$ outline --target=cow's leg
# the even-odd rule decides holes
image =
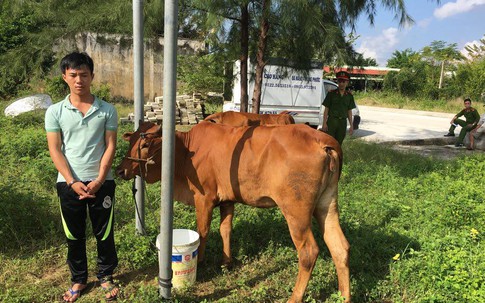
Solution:
[[[342,231],[339,221],[339,217],[336,194],[334,195],[327,195],[325,193],[315,209],[314,215],[318,222],[322,232],[324,240],[330,252],[337,271],[339,289],[341,293],[345,298],[346,303],[351,301],[350,290],[349,257],[349,252],[350,246]],[[331,201],[329,203],[325,201]]]
[[[231,248],[231,244],[232,224],[234,213],[234,202],[224,202],[220,204],[220,234],[222,239],[223,245],[223,250],[222,265],[229,265],[232,261]]]
[[[200,238],[200,241],[198,255],[198,262],[204,261],[205,257],[205,251],[207,239],[210,229],[210,225],[212,218],[213,208],[212,203],[204,203],[199,203],[201,204],[196,203],[196,213],[197,227]]]
[[[311,211],[299,207],[296,212],[288,213],[283,212],[287,221],[291,236],[298,253],[298,273],[294,289],[292,295],[288,301],[288,303],[297,303],[302,302],[304,293],[306,289],[312,273],[319,251],[319,249],[311,230]],[[295,202],[295,205],[301,205],[301,203]]]

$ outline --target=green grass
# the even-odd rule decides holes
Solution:
[[[384,91],[372,91],[368,92],[356,92],[353,94],[358,105],[362,105],[382,107],[393,108],[416,110],[452,113],[457,113],[464,107],[462,99],[444,100],[418,99],[414,98],[404,97],[398,94]],[[483,112],[483,103],[475,102],[471,105],[476,107],[480,113]]]
[[[475,153],[471,156],[442,160],[396,151],[386,146],[349,139],[344,144],[345,159],[339,192],[342,227],[351,245],[350,265],[353,302],[386,303],[430,303],[485,302],[485,262],[484,237],[485,189],[483,182],[485,167],[485,154]],[[0,302],[56,302],[69,285],[69,274],[65,262],[66,252],[55,188],[56,171],[49,157],[43,129],[43,111],[12,119],[0,116],[1,135],[0,140],[1,164],[0,186]],[[285,222],[279,209],[259,209],[238,205],[234,222],[233,253],[237,260],[234,269],[220,268],[222,245],[218,230],[219,214],[215,210],[208,246],[206,262],[198,266],[197,283],[188,289],[174,290],[172,302],[286,302],[291,293],[297,273],[297,257]],[[155,239],[159,231],[160,184],[148,185],[146,210],[147,236],[136,236],[134,224],[135,211],[130,182],[117,180],[116,239],[120,262],[115,278],[122,285],[123,297],[118,302],[158,302],[158,264]],[[305,302],[339,302],[335,269],[316,225],[314,229],[321,251],[305,296]],[[76,302],[99,302],[103,294],[93,283],[95,279],[95,241],[91,235],[87,240],[90,271],[90,290]],[[195,229],[195,214],[193,208],[174,203],[174,227]],[[120,137],[114,166],[119,163],[127,147]],[[120,132],[131,130],[132,124],[122,125]]]

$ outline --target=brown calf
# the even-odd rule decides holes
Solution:
[[[298,262],[299,270],[292,296],[287,302],[301,302],[317,258],[319,250],[311,228],[312,216],[317,220],[337,270],[339,289],[345,298],[345,302],[350,302],[349,259],[349,245],[340,227],[337,198],[338,194],[338,183],[342,160],[342,151],[336,140],[329,136],[304,125],[241,127],[233,127],[212,123],[202,122],[187,132],[176,132],[174,187],[174,199],[196,207],[197,226],[201,239],[199,250],[199,259],[203,260],[213,209],[219,206],[221,215],[220,232],[223,243],[223,264],[231,262],[230,241],[235,202],[257,207],[279,207],[287,222],[291,236],[298,253]],[[125,133],[124,138],[130,141],[130,148],[126,157],[117,169],[117,175],[124,179],[131,179],[137,174],[143,174],[149,184],[161,179],[161,129],[156,125],[144,122],[135,133]]]
[[[230,111],[225,112],[220,112],[210,115],[203,120],[232,126],[247,126],[270,125],[279,125],[296,124],[292,116],[285,112],[283,112],[280,114],[259,114],[238,112]]]

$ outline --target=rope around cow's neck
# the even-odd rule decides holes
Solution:
[[[140,139],[138,143],[137,150],[138,158],[132,157],[125,157],[126,159],[140,163],[139,164],[139,173],[141,177],[145,179],[147,175],[148,169],[148,165],[153,164],[155,164],[155,161],[153,159],[154,157],[161,148],[161,147],[155,149],[153,155],[150,157],[146,159],[141,158],[141,141]],[[148,135],[156,135],[155,139],[159,133],[158,131],[156,132],[144,133],[140,133],[140,138],[144,139],[148,137]],[[145,174],[143,174],[143,172],[141,168],[141,162],[145,162]],[[151,144],[152,140],[151,142],[150,140],[150,146]]]

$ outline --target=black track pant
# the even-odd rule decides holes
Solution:
[[[104,183],[96,194],[96,198],[91,199],[79,200],[77,194],[63,182],[57,183],[57,191],[60,201],[62,220],[64,231],[67,239],[68,251],[67,262],[71,272],[71,281],[74,283],[86,284],[88,279],[88,271],[86,251],[86,221],[88,212],[92,227],[97,242],[97,252],[98,256],[97,261],[98,267],[97,278],[99,279],[111,275],[118,264],[117,254],[115,249],[113,228],[114,224],[114,195],[116,186],[114,181],[109,180]]]

